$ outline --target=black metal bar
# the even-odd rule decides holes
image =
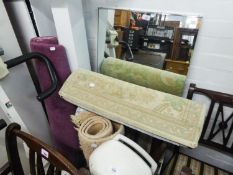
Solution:
[[[206,131],[208,127],[211,116],[215,103],[215,101],[211,100],[211,102],[207,116],[205,120],[204,127],[203,125],[203,130],[201,136],[201,140],[203,140],[206,133]]]
[[[221,115],[222,123],[219,123],[222,124],[222,129],[221,126],[220,124],[219,126],[220,129],[221,127],[223,139],[223,143],[226,147],[227,145],[226,138],[224,124],[225,123],[224,118],[224,114],[223,105],[221,108]]]
[[[14,123],[14,124],[9,125],[6,130],[5,137],[5,141],[7,153],[8,160],[10,165],[11,169],[12,172],[17,172],[17,175],[24,175],[23,168],[21,163],[19,154],[18,150],[17,139],[15,134],[13,134],[14,130],[20,130],[21,128],[19,124]],[[12,173],[14,174],[16,173]]]
[[[130,56],[131,56],[129,60],[128,58],[125,60],[129,61],[132,61],[134,58],[134,56],[132,52],[131,48],[127,42],[123,41],[119,41],[119,44],[121,44],[125,46],[127,46],[125,47],[129,50],[130,54]]]
[[[231,148],[230,148],[233,153],[232,149],[233,151],[233,144],[232,142]]]
[[[209,140],[213,139],[213,134],[217,121],[218,117],[221,112],[222,104],[219,104],[219,106],[215,117],[213,125],[212,125],[210,133],[208,139]]]
[[[233,119],[231,125],[231,126],[229,130],[228,134],[226,138],[226,139],[227,144],[229,140],[233,130]],[[230,116],[226,121],[230,121],[228,119],[229,119],[232,118],[233,114],[233,112]]]
[[[1,130],[7,126],[7,123],[4,121],[6,120],[0,119],[0,130]]]
[[[58,84],[58,80],[57,75],[53,66],[53,65],[49,59],[44,55],[40,53],[34,52],[26,54],[25,54],[21,56],[15,58],[7,61],[5,63],[9,69],[16,66],[20,64],[30,60],[32,59],[36,59],[40,60],[45,63],[46,66],[48,70],[50,76],[51,82],[51,84],[49,88],[43,92],[40,93],[37,97],[37,98],[39,101],[43,100],[51,95],[56,89]]]
[[[8,175],[11,171],[11,170],[9,162],[5,163],[0,169],[0,175]]]
[[[189,87],[188,94],[187,95],[187,99],[191,99],[190,100],[194,97],[193,96],[196,86],[195,84],[191,83]]]
[[[222,123],[222,125],[227,125],[228,122],[229,122],[230,119],[233,117],[233,111],[232,114],[227,118],[227,120],[224,121],[224,123]],[[214,138],[217,134],[223,128],[220,127],[215,132],[213,135]],[[228,136],[226,138],[228,143],[228,140],[229,140]],[[229,135],[229,134],[228,134]],[[230,137],[230,136],[229,136]],[[228,138],[228,139],[227,138]]]
[[[228,124],[229,120],[233,117],[233,111],[230,116],[229,116],[225,122],[227,122]]]
[[[25,0],[26,5],[29,13],[30,17],[31,18],[34,29],[37,36],[38,38],[39,36],[39,31],[37,27],[36,21],[34,15],[30,1],[31,0]]]

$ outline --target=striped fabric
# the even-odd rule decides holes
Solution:
[[[200,161],[187,156],[183,154],[177,154],[171,161],[164,173],[164,175],[180,175],[181,170],[183,166],[186,166],[192,169],[192,174],[195,175],[231,175],[231,173],[226,172],[222,170],[204,163]]]

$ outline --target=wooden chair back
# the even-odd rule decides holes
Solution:
[[[33,136],[22,131],[20,125],[16,124],[17,123],[12,123],[7,127],[6,132],[6,146],[9,163],[12,174],[17,175],[24,175],[24,173],[20,159],[18,150],[17,139],[18,138],[22,139],[27,145],[29,148],[29,159],[30,171],[31,175],[60,175],[62,170],[64,170],[70,174],[73,175],[78,175],[77,170],[66,158],[57,151],[51,147]],[[43,158],[48,161],[49,165],[47,172],[45,170],[43,165],[42,158]]]
[[[230,111],[230,115],[226,116],[226,109],[228,110],[228,114],[230,109],[233,108],[233,95],[205,89],[197,88],[195,84],[190,84],[190,85],[187,97],[188,99],[192,99],[195,93],[196,94],[200,94],[209,98],[210,100],[210,104],[203,128],[203,130],[200,139],[200,143],[216,148],[221,151],[227,152],[228,153],[233,154],[233,144],[231,141],[232,137],[233,137],[232,133],[233,129],[233,110],[231,111]]]

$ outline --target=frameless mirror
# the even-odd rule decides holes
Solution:
[[[187,75],[189,65],[191,60],[202,18],[198,16],[192,16],[176,14],[172,14],[152,12],[147,12],[131,10],[109,9],[101,8],[99,9],[98,30],[98,71],[104,58],[111,57],[141,64],[160,69],[162,69],[184,75]]]

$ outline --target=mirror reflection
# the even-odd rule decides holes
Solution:
[[[171,14],[151,12],[145,12],[130,10],[122,10],[106,9],[100,8],[99,13],[98,47],[98,66],[100,66],[104,58],[112,57],[149,66],[155,68],[162,69],[180,74],[187,75],[189,64],[194,50],[198,32],[201,22],[201,17],[180,15],[176,14]]]

